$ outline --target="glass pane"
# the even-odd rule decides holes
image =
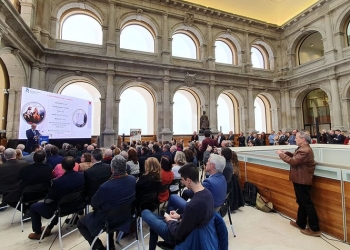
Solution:
[[[129,25],[122,30],[120,37],[120,47],[126,49],[141,51],[154,53],[154,39],[152,35],[149,30],[140,25]]]
[[[172,45],[172,55],[178,57],[188,58],[193,59],[197,59],[197,55],[196,50],[197,52],[196,46],[194,42],[188,35],[182,34],[176,34],[171,38],[173,38]]]
[[[221,41],[216,41],[215,44],[215,56],[216,62],[220,63],[229,64],[233,64],[232,55],[232,51],[231,49],[225,42]]]
[[[72,41],[87,43],[96,44],[102,45],[102,28],[100,24],[93,18],[87,15],[81,14],[77,14],[69,17],[63,22],[62,27],[61,39]]]
[[[299,63],[302,64],[306,63],[310,61],[315,60],[323,56],[324,56],[324,52],[323,45],[322,37],[320,33],[316,32],[308,36],[302,43],[299,50]]]
[[[225,134],[228,134],[230,130],[234,131],[234,108],[232,100],[225,94],[221,94],[218,99],[217,115],[218,123],[218,128],[219,132],[221,127],[221,131]]]
[[[180,90],[175,93],[174,97],[173,112],[173,130],[174,134],[191,134],[195,131],[197,131],[197,103],[194,97],[189,91]]]
[[[251,49],[251,60],[254,68],[259,68],[264,69],[264,58],[262,53],[257,48],[253,47]]]

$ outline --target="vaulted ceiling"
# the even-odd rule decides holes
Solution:
[[[208,7],[243,16],[279,25],[281,25],[285,23],[291,19],[317,2],[317,0],[191,0],[185,2],[190,2]]]

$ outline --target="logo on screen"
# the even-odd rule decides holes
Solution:
[[[87,115],[85,111],[81,109],[79,109],[74,112],[72,117],[73,121],[73,122],[75,126],[80,128],[85,126],[87,122]]]
[[[25,121],[29,124],[36,123],[36,124],[40,124],[45,118],[45,113],[46,115],[45,109],[40,103],[34,102],[28,102],[30,103],[26,103],[22,108],[22,116]]]

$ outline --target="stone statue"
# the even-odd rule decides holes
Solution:
[[[208,116],[207,116],[205,111],[203,111],[203,114],[200,118],[200,127],[201,129],[205,129],[209,128],[209,121]]]

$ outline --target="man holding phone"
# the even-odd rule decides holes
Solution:
[[[214,202],[212,194],[205,188],[202,185],[199,181],[199,173],[197,167],[192,164],[186,164],[178,170],[181,176],[181,181],[187,188],[192,190],[194,194],[192,198],[185,207],[183,214],[179,214],[175,211],[170,211],[170,214],[166,214],[162,217],[154,214],[149,210],[142,211],[141,215],[143,219],[150,227],[150,233],[149,250],[155,250],[158,239],[158,235],[162,237],[166,242],[158,242],[159,247],[175,246],[175,241],[179,242],[184,241],[186,238],[195,228],[205,226],[211,219],[214,213]]]

